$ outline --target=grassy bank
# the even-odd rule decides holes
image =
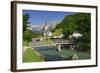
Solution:
[[[79,60],[84,59],[82,60],[88,59],[92,58],[91,57],[89,52],[81,52],[73,50],[67,49],[62,49],[61,52],[58,52],[54,49],[45,49],[43,50],[42,48],[41,53],[46,54],[51,58],[55,58],[53,57],[57,58],[55,57],[60,56],[61,58],[61,56],[67,60],[67,58],[73,55],[74,54],[76,54],[78,56]],[[29,48],[24,52],[23,57],[23,62],[42,62],[45,60],[39,56],[38,53],[30,48]]]
[[[24,52],[23,57],[23,62],[40,62],[44,61],[41,57],[37,55],[37,53],[30,48],[29,48]]]

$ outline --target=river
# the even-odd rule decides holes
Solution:
[[[59,53],[56,49],[56,48],[47,47],[43,46],[44,47],[39,47],[35,48],[36,51],[40,53],[41,56],[43,56],[45,61],[57,61],[66,60],[62,57],[61,57]]]

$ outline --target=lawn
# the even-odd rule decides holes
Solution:
[[[37,55],[36,51],[34,51],[30,48],[29,48],[24,52],[23,57],[23,62],[40,62],[44,61],[41,57]]]

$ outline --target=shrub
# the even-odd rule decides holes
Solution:
[[[23,36],[23,40],[28,42],[32,41],[32,38],[36,38],[40,36],[40,33],[31,31],[29,30],[28,30],[24,32]]]
[[[76,47],[78,51],[89,51],[90,49],[90,44],[86,43],[78,43]]]

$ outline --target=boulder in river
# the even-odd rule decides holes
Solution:
[[[73,54],[72,59],[73,60],[78,60],[79,58],[77,54]]]

